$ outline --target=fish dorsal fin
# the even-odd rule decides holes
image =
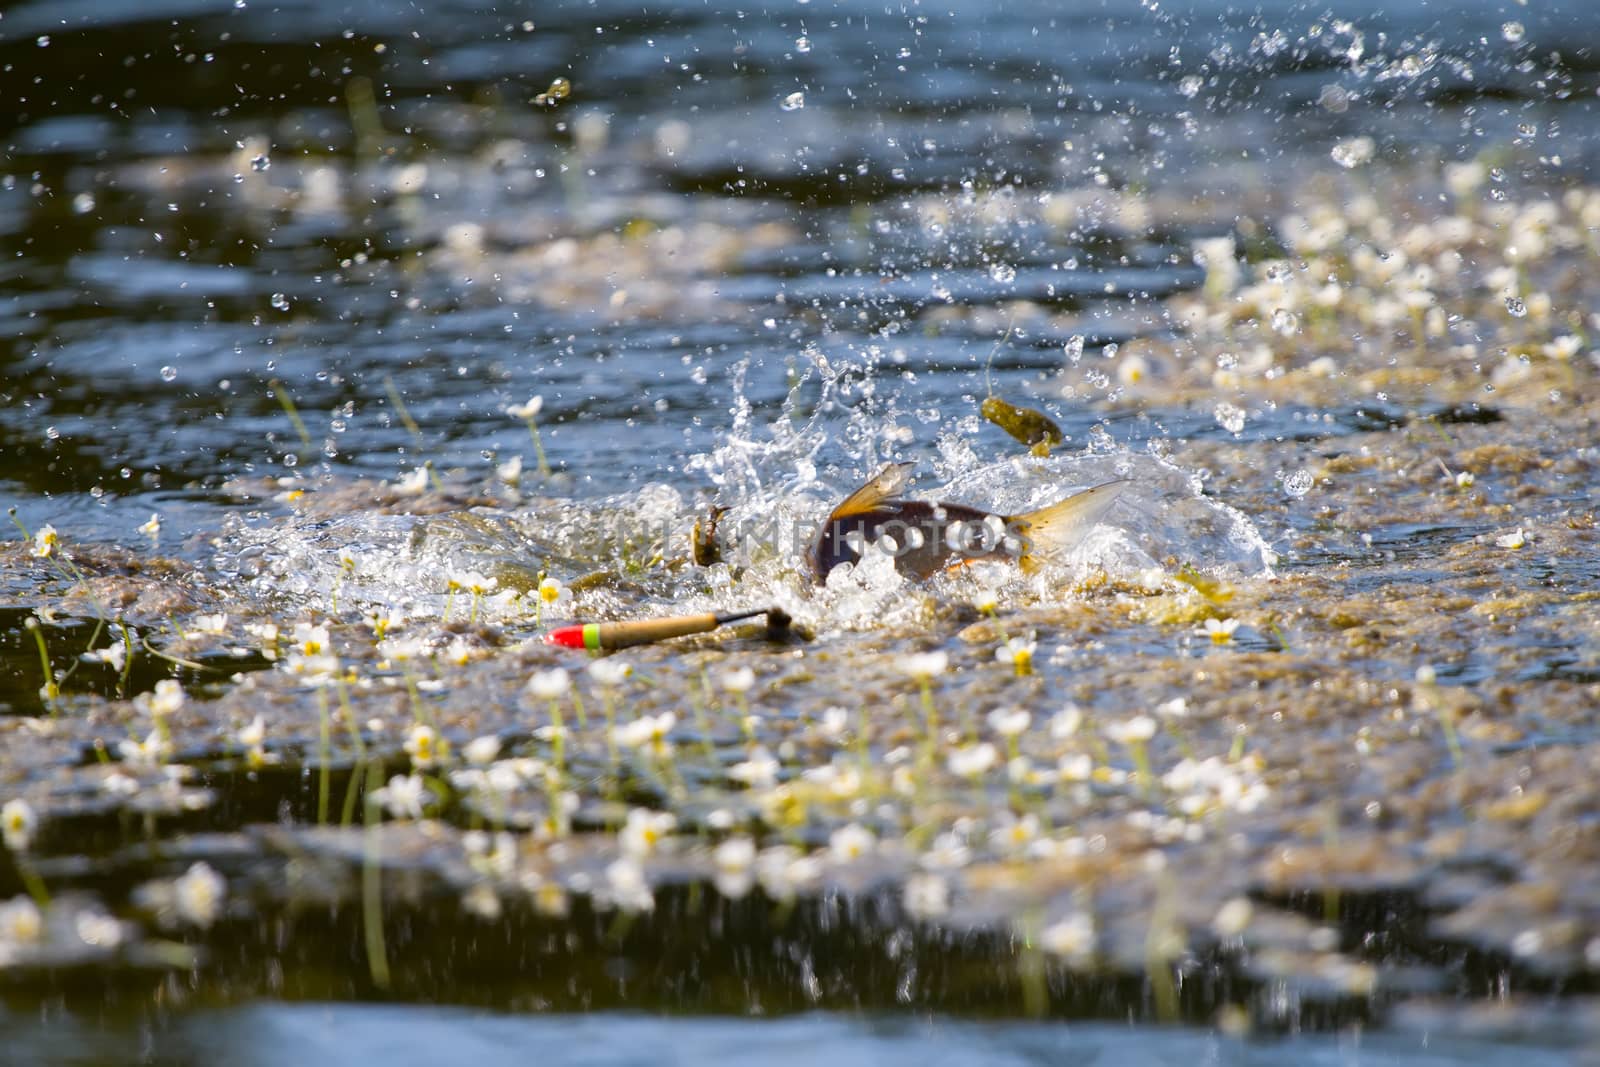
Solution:
[[[902,492],[908,482],[914,463],[889,463],[866,483],[852,493],[833,510],[829,517],[833,520],[875,511]]]

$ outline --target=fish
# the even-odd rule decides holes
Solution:
[[[847,497],[823,520],[808,550],[807,565],[813,579],[820,585],[837,565],[858,562],[869,542],[890,554],[899,573],[919,581],[982,560],[1012,561],[1026,568],[1041,558],[1053,558],[1074,547],[1105,513],[1127,484],[1125,478],[1107,482],[1030,512],[1008,516],[957,503],[903,499],[902,495],[915,463],[891,463]]]

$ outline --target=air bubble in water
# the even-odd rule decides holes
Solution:
[[[1519,43],[1524,40],[1526,31],[1524,26],[1521,22],[1513,20],[1503,24],[1501,30],[1504,40],[1510,43]]]
[[[267,155],[263,154],[253,158],[251,162],[252,169],[256,172],[264,172],[271,168],[271,160]]]
[[[1189,75],[1179,81],[1178,90],[1183,97],[1192,99],[1198,94],[1203,86],[1203,79],[1197,75]]]
[[[289,298],[284,293],[273,293],[271,297],[271,306],[276,309],[282,311],[286,311],[290,306]]]
[[[1313,486],[1314,480],[1313,475],[1305,469],[1293,471],[1284,481],[1283,486],[1286,493],[1290,496],[1297,499],[1305,496]]]
[[[994,263],[990,269],[990,277],[999,284],[1009,284],[1016,279],[1016,269],[1007,263]]]
[[[1279,335],[1290,336],[1297,332],[1299,323],[1296,315],[1284,308],[1277,308],[1272,315],[1272,327]]]
[[[794,45],[796,51],[803,54],[811,51],[811,42],[807,36],[802,35],[795,40]]]
[[[171,382],[175,380],[177,376],[177,370],[174,366],[166,365],[161,368],[160,373],[161,378],[167,382]]]
[[[1069,362],[1076,364],[1081,358],[1084,350],[1085,338],[1081,335],[1073,335],[1066,343],[1064,347],[1064,353]]]
[[[1521,298],[1514,296],[1506,297],[1505,304],[1506,308],[1509,314],[1518,318],[1524,317],[1527,313],[1527,305]]]
[[[785,111],[792,111],[803,109],[805,105],[805,94],[799,90],[786,96],[780,104],[780,108]]]

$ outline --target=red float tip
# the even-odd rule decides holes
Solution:
[[[574,625],[555,629],[547,633],[544,637],[545,643],[569,648],[581,649],[585,647],[584,625]]]

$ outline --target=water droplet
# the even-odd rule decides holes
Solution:
[[[41,48],[49,47],[51,43],[51,39],[49,35],[41,35],[36,40],[37,46]]]
[[[1313,486],[1314,482],[1313,474],[1304,469],[1300,469],[1290,474],[1284,481],[1283,486],[1286,493],[1290,496],[1297,499],[1305,496]]]
[[[808,37],[802,35],[795,40],[794,45],[796,51],[803,54],[811,51],[811,43]]]
[[[1203,86],[1203,79],[1197,75],[1189,75],[1179,81],[1178,90],[1183,97],[1192,99],[1198,94]]]
[[[994,263],[990,269],[990,277],[999,284],[1010,284],[1016,279],[1016,269],[1007,263]]]
[[[1527,305],[1521,298],[1514,296],[1506,297],[1505,304],[1508,313],[1512,316],[1518,318],[1524,317],[1527,313]]]
[[[234,8],[241,10],[245,9],[247,5],[246,0],[234,0]]]
[[[1226,370],[1230,370],[1237,366],[1238,362],[1237,356],[1230,352],[1218,353],[1216,360],[1217,366],[1221,369]]]
[[[276,309],[282,311],[288,310],[290,306],[289,298],[284,293],[273,293],[271,297],[271,306]]]
[[[1248,414],[1241,408],[1235,405],[1227,403],[1220,403],[1214,410],[1214,416],[1219,424],[1231,433],[1237,434],[1243,430]]]
[[[805,94],[799,90],[790,94],[784,98],[780,105],[781,109],[785,111],[794,111],[804,108],[805,104]]]
[[[54,441],[60,439],[60,433],[56,426],[47,426],[45,433],[47,439]]]
[[[266,154],[256,156],[252,159],[251,164],[252,169],[256,172],[264,172],[271,168],[271,160]]]
[[[1298,318],[1294,313],[1282,308],[1277,308],[1272,315],[1272,326],[1275,332],[1284,336],[1291,336],[1298,331]]]
[[[1282,284],[1288,281],[1291,275],[1289,267],[1283,263],[1279,262],[1271,265],[1266,271],[1266,275],[1269,280],[1275,283]]]
[[[235,173],[233,176],[234,183],[239,184],[244,182],[244,175],[241,173]]]
[[[1503,39],[1510,43],[1519,43],[1524,40],[1526,33],[1525,27],[1521,22],[1513,20],[1504,23],[1501,28]]]
[[[177,376],[177,370],[174,366],[166,365],[161,368],[160,373],[161,378],[167,382],[171,382],[175,380]]]
[[[1081,335],[1073,335],[1066,343],[1064,347],[1064,353],[1069,362],[1076,364],[1081,358],[1084,350],[1085,338]]]
[[[101,499],[105,494],[105,489],[101,486],[97,485],[88,490],[91,497],[97,500]]]
[[[74,212],[80,215],[87,214],[95,208],[96,203],[94,195],[85,191],[74,197],[72,204]]]
[[[282,462],[284,466],[292,468],[298,466],[298,456],[293,453],[286,453],[283,457]]]

